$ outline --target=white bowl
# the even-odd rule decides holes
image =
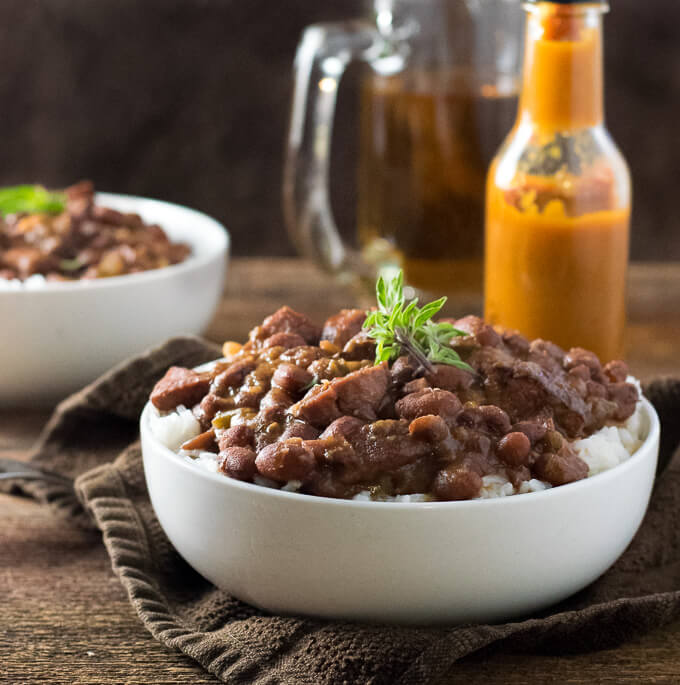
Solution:
[[[152,271],[96,280],[64,283],[44,283],[37,288],[0,289],[0,407],[52,404],[91,381],[118,362],[174,335],[200,333],[211,320],[222,294],[229,243],[228,233],[222,225],[205,214],[175,204],[132,196],[98,193],[96,203],[125,212],[136,212],[148,223],[158,223],[173,241],[182,241],[191,245],[192,253],[184,262]]]
[[[659,442],[659,420],[652,406],[644,399],[644,418],[648,431],[644,443],[628,461],[591,478],[544,491],[495,499],[428,503],[363,502],[303,495],[244,483],[190,464],[159,442],[151,432],[148,404],[141,416],[141,436],[145,474],[154,511],[171,542],[188,563],[219,588],[248,603],[276,613],[299,614],[364,621],[412,623],[494,622],[524,615],[564,599],[592,582],[612,565],[630,543],[645,514],[654,478]]]

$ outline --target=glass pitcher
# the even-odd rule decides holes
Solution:
[[[321,267],[345,279],[362,280],[372,285],[377,275],[403,268],[407,285],[427,296],[449,295],[449,313],[480,311],[483,261],[484,188],[487,166],[512,124],[516,109],[522,37],[522,16],[519,0],[375,0],[371,5],[371,19],[313,25],[305,29],[295,59],[295,84],[284,179],[284,208],[288,230],[297,249]],[[349,63],[356,59],[368,65],[361,83],[357,223],[354,240],[343,240],[330,209],[329,173],[333,119],[339,82]]]

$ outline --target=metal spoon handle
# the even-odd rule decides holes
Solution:
[[[0,458],[0,480],[20,479],[27,480],[39,480],[55,482],[66,485],[72,485],[72,479],[64,475],[43,469],[29,462],[25,462],[6,458]]]

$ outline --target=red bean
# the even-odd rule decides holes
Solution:
[[[212,380],[211,393],[221,396],[225,394],[228,388],[240,386],[246,377],[256,366],[256,360],[252,357],[248,357],[236,361],[232,363]]]
[[[452,423],[461,411],[461,404],[457,396],[450,392],[438,389],[427,388],[402,397],[395,406],[400,417],[411,420],[426,415],[439,415],[448,423]]]
[[[582,365],[586,366],[590,371],[592,377],[595,378],[601,373],[601,364],[597,356],[591,351],[579,347],[575,347],[570,349],[564,358],[563,362],[565,369],[569,370],[577,366]]]
[[[220,452],[221,461],[219,467],[222,472],[229,476],[238,480],[247,481],[251,481],[256,472],[256,455],[253,449],[248,447],[232,446]]]
[[[499,441],[497,448],[497,453],[500,459],[512,466],[518,466],[525,465],[528,461],[531,445],[528,437],[522,432],[510,432]]]
[[[507,413],[499,407],[494,405],[484,405],[479,407],[479,411],[482,419],[488,428],[495,431],[500,434],[507,433],[510,429],[511,424]]]
[[[614,415],[614,419],[618,421],[623,421],[630,417],[634,412],[639,396],[637,388],[631,384],[623,382],[619,383],[612,383],[607,387],[608,395],[608,399],[616,403],[618,407]]]
[[[569,369],[569,375],[575,378],[580,379],[584,381],[590,381],[590,370],[585,364],[579,364]]]
[[[611,382],[624,382],[628,375],[629,371],[625,362],[619,360],[615,360],[608,363],[604,368],[604,373]]]
[[[252,447],[254,443],[254,432],[252,428],[244,424],[233,426],[221,433],[218,442],[220,450],[224,451],[230,447]]]
[[[559,454],[551,452],[546,452],[539,457],[534,466],[534,470],[539,478],[557,486],[585,478],[588,474],[588,465],[575,454]]]
[[[315,467],[315,459],[312,451],[302,444],[302,440],[298,438],[291,438],[283,442],[276,442],[266,446],[258,454],[255,463],[260,474],[278,482],[286,482],[292,480],[305,481],[311,474]]]
[[[279,387],[292,395],[302,392],[313,381],[313,374],[307,370],[291,363],[281,363],[276,369],[272,378],[272,385]]]
[[[414,438],[431,443],[436,443],[441,442],[451,435],[445,422],[440,416],[428,415],[414,419],[409,426],[409,432]]]
[[[441,500],[462,500],[471,499],[479,496],[482,485],[482,478],[475,472],[463,467],[454,467],[440,471],[435,478],[433,485],[433,491],[436,497]]]
[[[287,427],[281,436],[281,440],[285,440],[289,438],[298,437],[304,440],[312,440],[319,437],[320,431],[304,421],[294,420]]]

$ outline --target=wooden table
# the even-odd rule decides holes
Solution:
[[[150,636],[140,624],[110,568],[109,560],[97,534],[86,534],[52,518],[48,510],[31,501],[0,495],[0,683],[202,683],[217,682],[189,659],[165,649]],[[448,681],[473,685],[567,683],[680,683],[680,621],[615,650],[564,657],[510,654],[474,655],[456,664]],[[351,294],[338,288],[308,265],[298,260],[233,260],[225,296],[207,335],[215,340],[242,339],[253,325],[284,302],[309,314],[318,320],[351,301]],[[635,374],[642,378],[680,372],[676,351],[680,337],[680,264],[639,264],[630,269],[628,359]],[[34,411],[0,411],[0,456],[24,456],[47,417],[45,412]]]

